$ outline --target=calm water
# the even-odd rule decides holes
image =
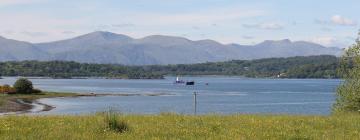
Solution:
[[[78,114],[99,112],[108,109],[109,107],[114,108],[123,112],[132,113],[150,114],[164,112],[174,112],[188,114],[193,113],[193,91],[198,92],[198,113],[219,113],[223,114],[246,113],[296,114],[316,114],[325,115],[330,113],[331,106],[335,99],[335,90],[340,80],[288,79],[251,79],[236,77],[184,77],[183,80],[195,80],[198,84],[194,86],[173,85],[174,77],[168,77],[164,80],[122,80],[100,79],[32,79],[35,87],[43,90],[52,91],[87,93],[123,93],[138,94],[161,93],[172,94],[174,95],[154,96],[115,96],[93,97],[67,98],[63,98],[41,99],[40,102],[57,107],[50,111],[40,113],[43,114]],[[13,84],[16,79],[11,77],[0,79],[0,84]]]

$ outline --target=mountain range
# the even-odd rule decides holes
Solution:
[[[342,49],[335,47],[325,47],[321,45],[309,42],[301,41],[293,42],[287,39],[275,41],[270,40],[254,45],[222,44],[213,40],[201,40],[195,41],[180,37],[157,35],[148,36],[140,39],[135,39],[128,36],[109,32],[97,31],[70,39],[52,42],[42,43],[33,43],[8,39],[0,36],[0,61],[13,61],[32,60],[47,61],[56,60],[73,61],[87,63],[116,64],[132,65],[175,64],[185,64],[209,62],[214,62],[232,60],[246,60],[263,58],[278,57],[306,56],[317,55],[332,55],[339,56],[343,53]]]

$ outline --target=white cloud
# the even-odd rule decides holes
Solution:
[[[259,29],[272,30],[280,30],[284,28],[284,26],[282,24],[269,22],[270,23],[266,23],[252,24],[243,24],[243,27],[248,28],[255,28]]]
[[[316,37],[310,40],[310,42],[314,42],[315,43],[320,44],[327,47],[341,47],[339,48],[347,47],[346,43],[343,42],[338,39],[339,38],[328,36],[324,36],[320,37]]]
[[[330,24],[330,21],[320,19],[316,19],[313,21],[317,24],[326,25]]]
[[[323,31],[328,32],[334,31],[332,29],[327,27],[324,27],[320,29]]]
[[[45,1],[43,0],[0,0],[0,6],[16,5],[21,4],[29,4],[39,2]]]
[[[311,40],[312,42],[320,44],[326,46],[330,46],[336,42],[337,40],[333,37],[318,37],[314,38]]]
[[[189,12],[173,13],[163,13],[165,12],[158,13],[131,11],[133,12],[124,12],[114,16],[117,17],[126,17],[127,22],[136,24],[137,25],[157,25],[155,26],[164,25],[197,25],[202,24],[207,25],[215,23],[224,22],[234,22],[235,20],[266,15],[266,12],[262,10],[252,9],[237,7],[227,7],[225,8],[215,8],[203,10],[198,10]]]
[[[35,32],[27,31],[23,31],[20,33],[28,36],[35,37],[47,36],[48,34],[45,32]]]
[[[276,23],[262,23],[264,24],[260,24],[260,28],[270,30],[278,30],[283,29],[283,25]]]
[[[344,17],[340,15],[335,15],[330,18],[331,19],[326,20],[320,19],[315,19],[315,23],[323,25],[335,25],[350,26],[356,26],[357,24],[358,23],[354,20],[347,18]]]
[[[71,29],[66,28],[77,28],[76,30],[80,33],[89,32],[85,31],[80,28],[86,26],[86,20],[76,19],[77,20],[71,19],[64,19],[38,14],[34,15],[30,14],[18,14],[20,13],[12,14],[0,13],[0,20],[1,18],[0,27],[0,31],[4,31],[11,30],[11,32],[1,32],[1,36],[13,39],[28,41],[35,42],[44,42],[57,40],[67,38],[77,34],[64,34],[63,32]]]
[[[256,37],[250,36],[245,35],[241,37],[244,39],[254,39]]]
[[[61,33],[66,34],[75,34],[77,32],[71,31],[64,31]]]
[[[352,26],[356,26],[357,24],[357,22],[353,20],[343,17],[339,15],[335,15],[331,17],[331,22],[338,25]]]
[[[231,7],[211,8],[199,9],[195,10],[171,13],[163,12],[134,11],[127,9],[116,12],[107,13],[99,15],[80,15],[83,13],[88,13],[82,10],[78,10],[80,16],[76,17],[69,15],[64,16],[46,12],[33,11],[29,12],[4,12],[0,13],[0,31],[12,29],[15,33],[11,34],[2,32],[1,35],[11,38],[33,42],[44,42],[58,40],[75,36],[97,30],[105,30],[132,35],[139,37],[152,34],[166,34],[170,35],[183,34],[191,34],[196,29],[203,29],[211,25],[213,27],[217,27],[217,25],[230,25],[241,22],[244,19],[267,15],[269,13],[257,7],[229,6]],[[46,1],[48,0],[0,0],[1,3],[6,1],[6,5],[17,4],[25,4],[35,2]],[[261,28],[278,28],[276,25],[264,24]],[[40,32],[48,34],[41,36]],[[73,33],[65,32],[63,31],[72,31]]]
[[[135,26],[135,24],[127,23],[122,23],[120,24],[115,24],[111,25],[112,27],[119,28],[133,27]]]

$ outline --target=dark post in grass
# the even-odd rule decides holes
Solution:
[[[197,94],[198,93],[194,92],[194,115],[198,114],[197,113]]]

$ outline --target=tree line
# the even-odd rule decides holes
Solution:
[[[320,56],[297,57],[281,58],[272,58],[253,60],[235,60],[224,62],[213,62],[194,64],[162,65],[131,66],[127,66],[114,64],[93,64],[72,62],[60,61],[50,61],[46,62],[34,61],[25,61],[17,62],[13,61],[9,62],[0,62],[0,75],[7,76],[37,76],[57,78],[90,77],[122,78],[127,79],[160,79],[167,75],[222,75],[241,76],[257,78],[339,78],[336,71],[340,59],[334,56],[326,55],[322,55]]]
[[[157,65],[151,66],[143,66],[143,69],[149,71],[156,73],[166,74],[183,75],[233,75],[249,77],[258,78],[267,78],[271,77],[275,78],[279,77],[280,78],[339,78],[336,72],[336,68],[338,67],[339,63],[339,58],[334,56],[326,55],[319,56],[298,57],[280,58],[270,58],[254,60],[234,60],[226,62],[216,62],[197,64],[183,65],[185,64],[177,65],[173,65],[161,66]]]
[[[156,74],[149,72],[147,72],[140,68],[127,66],[107,64],[96,64],[80,63],[69,61],[44,61],[46,62],[38,61],[12,61],[8,62],[0,62],[0,75],[5,76],[26,76],[24,77],[31,76],[41,77],[62,78],[87,77],[103,77],[108,78],[131,79],[159,79],[163,78],[163,75]]]

